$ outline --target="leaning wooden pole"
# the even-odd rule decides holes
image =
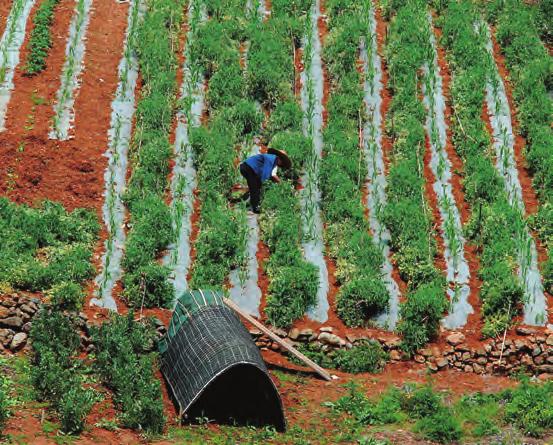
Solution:
[[[227,298],[223,298],[223,302],[230,308],[267,335],[274,341],[319,374],[323,378],[328,381],[332,381],[332,376],[325,370],[278,336],[250,315],[244,312],[231,300]]]

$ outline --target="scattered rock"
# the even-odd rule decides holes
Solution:
[[[299,329],[295,328],[293,328],[289,331],[288,336],[289,338],[293,340],[297,340],[299,338],[300,334],[300,333]]]
[[[420,363],[424,363],[425,361],[425,357],[419,354],[416,354],[414,357],[415,362]]]
[[[332,333],[333,332],[333,328],[328,326],[324,326],[319,329],[320,332]]]
[[[273,333],[282,338],[288,337],[287,336],[287,332],[282,329],[274,327],[272,327],[270,328]]]
[[[445,367],[448,366],[448,360],[443,357],[439,358],[438,358],[436,362],[437,367],[440,368],[440,369]]]
[[[455,332],[447,336],[446,341],[450,344],[454,346],[456,346],[462,344],[465,340],[465,335],[461,333],[457,332]]]
[[[400,361],[401,359],[401,353],[397,350],[392,350],[390,353],[390,359],[393,361]]]
[[[553,334],[552,334],[548,336],[545,342],[547,346],[553,346]]]
[[[528,327],[524,327],[520,326],[516,328],[516,333],[519,335],[526,336],[531,335],[535,335],[537,331],[534,329]]]
[[[329,345],[336,346],[340,346],[343,341],[345,346],[345,341],[338,336],[325,331],[324,331],[318,336],[318,340],[323,343]]]
[[[9,317],[0,321],[0,326],[19,329],[23,326],[24,322],[23,321],[20,317]]]
[[[22,348],[26,344],[27,340],[28,337],[26,333],[21,332],[16,334],[15,334],[12,340],[10,347],[11,350],[15,352]]]

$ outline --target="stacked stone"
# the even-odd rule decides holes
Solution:
[[[15,294],[9,295],[2,295],[0,299],[0,353],[7,351],[16,352],[22,349],[26,346],[29,333],[32,325],[32,319],[39,309],[41,303],[39,299],[35,298],[30,298]]]
[[[433,372],[450,368],[465,372],[481,374],[510,374],[521,371],[535,375],[544,380],[553,378],[553,331],[519,327],[516,331],[517,337],[513,339],[486,340],[475,347],[467,345],[465,335],[456,331],[447,336],[445,345],[435,345],[418,351],[413,358],[415,362],[426,365]],[[322,327],[316,332],[311,329],[301,329],[293,328],[288,332],[273,327],[271,330],[286,341],[296,347],[302,344],[308,344],[324,352],[340,348],[351,348],[357,343],[369,340],[378,341],[389,355],[391,363],[408,360],[399,347],[401,342],[400,338],[392,336],[377,338],[360,335],[348,334],[345,339],[335,334],[332,327]],[[255,328],[249,332],[256,343],[261,350],[281,351],[281,347]]]

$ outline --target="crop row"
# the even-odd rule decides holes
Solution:
[[[52,32],[51,28],[53,22],[55,9],[61,0],[46,0],[40,5],[33,18],[33,29],[30,35],[27,46],[29,51],[26,59],[25,72],[28,75],[35,75],[43,71],[46,66],[46,58],[51,47],[52,43]]]
[[[11,91],[14,87],[13,81],[15,70],[19,62],[19,52],[24,40],[26,24],[31,10],[36,0],[14,0],[12,6],[4,33],[0,41],[0,130],[5,129],[5,119],[8,103],[10,99]]]
[[[359,138],[364,110],[362,77],[358,69],[359,51],[361,39],[368,40],[371,1],[362,2],[329,2],[327,11],[330,18],[328,42],[324,54],[331,82],[331,95],[327,104],[328,122],[324,131],[325,155],[322,161],[321,176],[322,201],[327,230],[326,234],[330,256],[337,262],[336,277],[341,286],[337,298],[337,313],[348,326],[361,326],[388,308],[389,295],[381,277],[382,254],[369,235],[369,224],[365,217],[362,199],[362,191],[367,173],[367,164],[363,161]]]
[[[49,136],[53,139],[66,140],[69,138],[69,131],[74,115],[73,104],[74,106],[75,96],[83,66],[85,51],[85,39],[90,17],[92,5],[92,0],[76,0],[76,6],[71,22],[65,54],[65,60],[61,76],[61,84],[57,94],[57,100],[53,107],[54,113],[52,128]]]
[[[142,81],[142,96],[137,106],[135,128],[131,151],[132,175],[123,199],[130,212],[130,226],[122,264],[125,271],[123,279],[124,297],[130,306],[167,306],[173,299],[173,289],[169,281],[169,269],[157,261],[161,253],[174,239],[170,210],[165,200],[171,153],[169,141],[175,104],[177,60],[173,50],[176,46],[183,16],[183,2],[179,0],[155,0],[148,3],[149,9],[138,29],[136,45]]]
[[[432,53],[425,2],[409,2],[398,7],[393,2],[386,6],[387,12],[396,10],[391,23],[386,50],[390,79],[389,86],[393,93],[389,114],[387,118],[387,130],[393,142],[387,192],[389,200],[384,212],[385,222],[391,233],[391,242],[400,274],[409,287],[409,293],[401,307],[401,320],[397,329],[403,336],[404,349],[414,351],[434,337],[447,304],[443,275],[434,265],[436,246],[429,205],[426,199],[424,190],[425,112],[422,102],[419,98],[419,83],[423,81],[421,74],[423,65],[432,59]]]
[[[543,266],[542,273],[544,284],[550,290],[553,286],[553,150],[553,134],[550,124],[553,107],[548,91],[552,88],[551,58],[540,40],[539,31],[531,11],[524,3],[517,1],[510,1],[504,3],[498,18],[496,35],[506,58],[514,88],[513,94],[518,107],[518,116],[521,131],[528,143],[526,154],[526,160],[534,178],[533,182],[541,204],[539,210],[532,223],[548,250],[548,259]]]
[[[135,47],[137,30],[144,13],[144,3],[140,0],[133,0],[129,8],[128,23],[124,47],[124,53],[119,65],[119,82],[115,97],[112,103],[111,121],[108,133],[109,143],[106,153],[108,160],[108,166],[104,175],[105,185],[105,199],[103,207],[103,218],[108,232],[108,236],[104,244],[105,248],[102,258],[102,264],[100,273],[96,279],[98,287],[96,293],[100,299],[93,300],[94,303],[112,310],[118,309],[111,293],[115,285],[121,276],[121,261],[126,238],[125,225],[125,208],[122,200],[122,196],[125,189],[128,163],[128,151],[131,140],[132,124],[135,111],[135,90],[138,78],[138,61]]]
[[[485,94],[483,87],[488,79],[489,67],[485,49],[475,27],[477,16],[469,2],[450,3],[443,13],[440,21],[443,31],[443,43],[447,48],[453,74],[451,93],[455,118],[452,125],[454,146],[465,164],[465,196],[472,209],[471,218],[466,229],[467,237],[481,249],[481,264],[479,274],[483,281],[480,297],[483,303],[482,310],[484,321],[483,335],[493,336],[502,331],[520,310],[524,293],[512,264],[512,258],[516,258],[516,228],[520,226],[521,213],[509,205],[503,180],[495,169],[489,152],[490,136],[481,117]]]
[[[259,127],[262,117],[253,103],[244,98],[245,85],[239,61],[238,47],[245,37],[244,2],[236,0],[228,0],[217,4],[205,4],[209,19],[199,24],[192,38],[190,53],[191,63],[196,65],[208,82],[207,97],[207,111],[210,120],[203,126],[191,128],[190,139],[194,155],[194,162],[198,176],[198,198],[200,202],[200,216],[198,237],[196,241],[196,255],[190,286],[195,288],[222,287],[230,271],[238,266],[244,259],[245,221],[245,211],[234,209],[229,205],[230,192],[236,178],[236,171],[234,167],[235,149],[242,140]]]
[[[302,257],[302,221],[300,211],[299,193],[296,189],[297,182],[306,164],[307,156],[311,147],[310,141],[302,134],[302,112],[294,95],[295,72],[294,67],[294,56],[309,21],[307,15],[311,5],[310,1],[289,2],[282,0],[272,1],[271,19],[264,23],[260,23],[252,36],[248,60],[247,83],[252,95],[262,103],[270,116],[263,136],[270,146],[287,150],[293,162],[293,169],[287,173],[280,184],[273,184],[266,187],[260,224],[262,241],[269,247],[270,256],[264,267],[270,279],[265,311],[270,322],[277,326],[290,326],[294,320],[302,317],[310,306],[315,303],[319,281],[317,269]]]
[[[470,275],[469,265],[465,257],[465,241],[462,230],[461,218],[458,206],[463,203],[457,203],[453,192],[452,177],[452,165],[446,148],[447,139],[446,105],[443,87],[443,80],[439,68],[436,41],[433,29],[433,21],[430,12],[428,12],[429,35],[431,44],[431,52],[423,68],[423,84],[424,102],[427,114],[425,128],[428,140],[430,155],[429,167],[434,177],[433,189],[437,199],[437,205],[440,215],[440,230],[444,243],[444,257],[448,287],[447,292],[450,299],[449,312],[443,321],[444,325],[450,329],[456,329],[465,325],[469,315],[475,311],[468,302],[470,291],[469,283]]]
[[[400,293],[399,286],[393,275],[393,267],[391,259],[390,243],[391,235],[389,229],[385,226],[383,213],[387,202],[387,183],[383,142],[384,121],[383,116],[383,72],[382,61],[378,51],[376,8],[371,6],[369,13],[368,24],[369,29],[360,46],[360,53],[364,78],[364,122],[361,139],[366,165],[367,196],[366,201],[369,225],[372,235],[373,241],[382,253],[383,260],[382,269],[382,278],[389,295],[388,310],[378,317],[376,322],[391,330],[395,329],[399,315],[399,299]]]
[[[175,130],[174,155],[175,164],[172,171],[171,186],[171,201],[172,223],[175,234],[175,242],[169,246],[169,251],[164,260],[171,270],[171,278],[176,298],[188,288],[188,274],[191,264],[191,248],[192,216],[194,208],[194,191],[197,186],[197,174],[194,164],[194,155],[190,140],[190,132],[192,127],[200,125],[200,121],[204,106],[204,76],[201,68],[192,60],[190,51],[195,34],[200,23],[206,19],[206,11],[201,2],[191,0],[188,5],[187,17],[188,27],[184,52],[183,77],[179,107],[177,114],[177,126]]]

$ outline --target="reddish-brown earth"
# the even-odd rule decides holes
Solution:
[[[0,177],[4,178],[9,168],[15,173],[13,184],[2,183],[0,190],[17,202],[33,203],[44,198],[60,201],[70,209],[77,207],[91,207],[100,213],[104,184],[103,176],[107,160],[103,155],[107,145],[107,133],[110,123],[111,101],[117,86],[117,67],[122,51],[123,37],[125,33],[128,4],[95,3],[88,28],[83,72],[75,103],[75,127],[72,132],[74,138],[66,142],[49,140],[48,135],[53,115],[52,105],[59,87],[70,20],[73,13],[74,3],[69,0],[62,0],[54,16],[53,46],[47,60],[47,69],[38,76],[30,78],[22,76],[22,64],[16,73],[14,90],[7,114],[7,131],[0,136]],[[43,105],[35,105],[37,97],[46,101]]]
[[[0,7],[0,37],[2,36],[6,28],[7,24],[7,19],[11,10],[12,2],[11,0],[5,0],[1,2]]]

